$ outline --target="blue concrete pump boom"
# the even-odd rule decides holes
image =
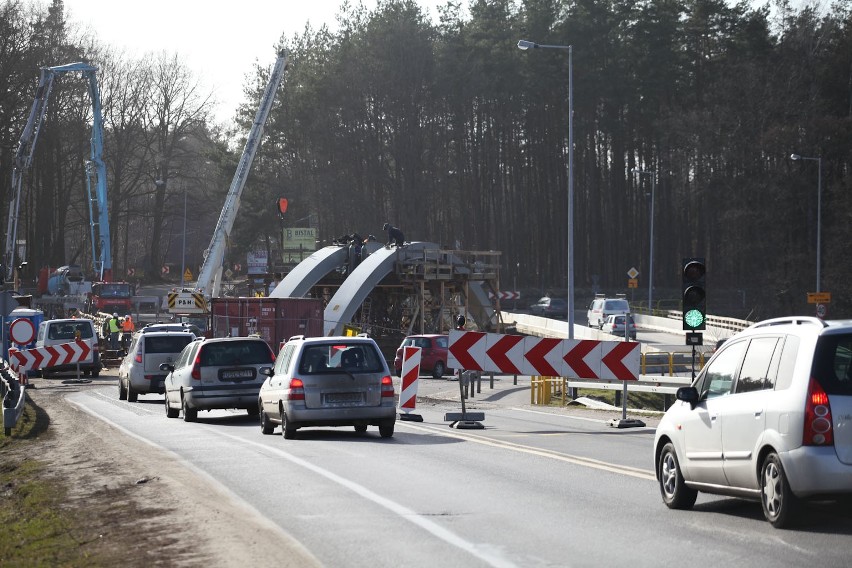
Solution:
[[[53,83],[57,75],[72,72],[79,72],[87,79],[93,112],[90,160],[86,162],[87,182],[93,260],[96,279],[104,281],[112,281],[111,245],[107,202],[106,171],[103,155],[103,122],[100,95],[96,77],[97,67],[81,62],[42,68],[34,102],[20,140],[12,172],[12,199],[10,203],[3,262],[7,271],[6,278],[11,279],[14,275],[19,209],[23,175],[31,166],[37,140],[43,121]]]

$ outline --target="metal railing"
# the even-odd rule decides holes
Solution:
[[[571,400],[568,389],[614,390],[619,393],[626,384],[629,398],[629,392],[648,392],[669,395],[675,394],[678,388],[691,385],[692,377],[667,376],[669,377],[642,375],[635,381],[607,380],[582,380],[568,379],[564,377],[549,377],[535,376],[531,377],[530,404],[537,405],[551,405],[557,398],[562,406]]]

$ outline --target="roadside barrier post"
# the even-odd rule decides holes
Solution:
[[[401,390],[399,400],[399,419],[405,421],[423,422],[422,416],[412,412],[415,410],[421,359],[421,348],[418,347],[406,346],[403,351],[403,359],[401,372],[402,378]]]

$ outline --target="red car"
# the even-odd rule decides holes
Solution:
[[[439,334],[425,334],[423,335],[412,335],[405,338],[396,352],[394,367],[396,375],[401,376],[403,348],[407,346],[421,347],[421,375],[431,373],[432,377],[438,379],[447,373],[448,336]]]

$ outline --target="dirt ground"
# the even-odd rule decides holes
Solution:
[[[131,567],[140,566],[281,566],[319,566],[318,562],[283,530],[267,521],[221,486],[195,473],[169,454],[123,434],[114,428],[82,411],[66,400],[66,394],[104,384],[115,385],[115,377],[103,375],[89,384],[73,384],[61,379],[32,379],[28,394],[36,411],[35,425],[28,439],[3,449],[3,463],[31,457],[47,464],[43,474],[61,482],[68,490],[66,506],[74,509],[74,517],[82,526],[76,540],[89,554]]]

